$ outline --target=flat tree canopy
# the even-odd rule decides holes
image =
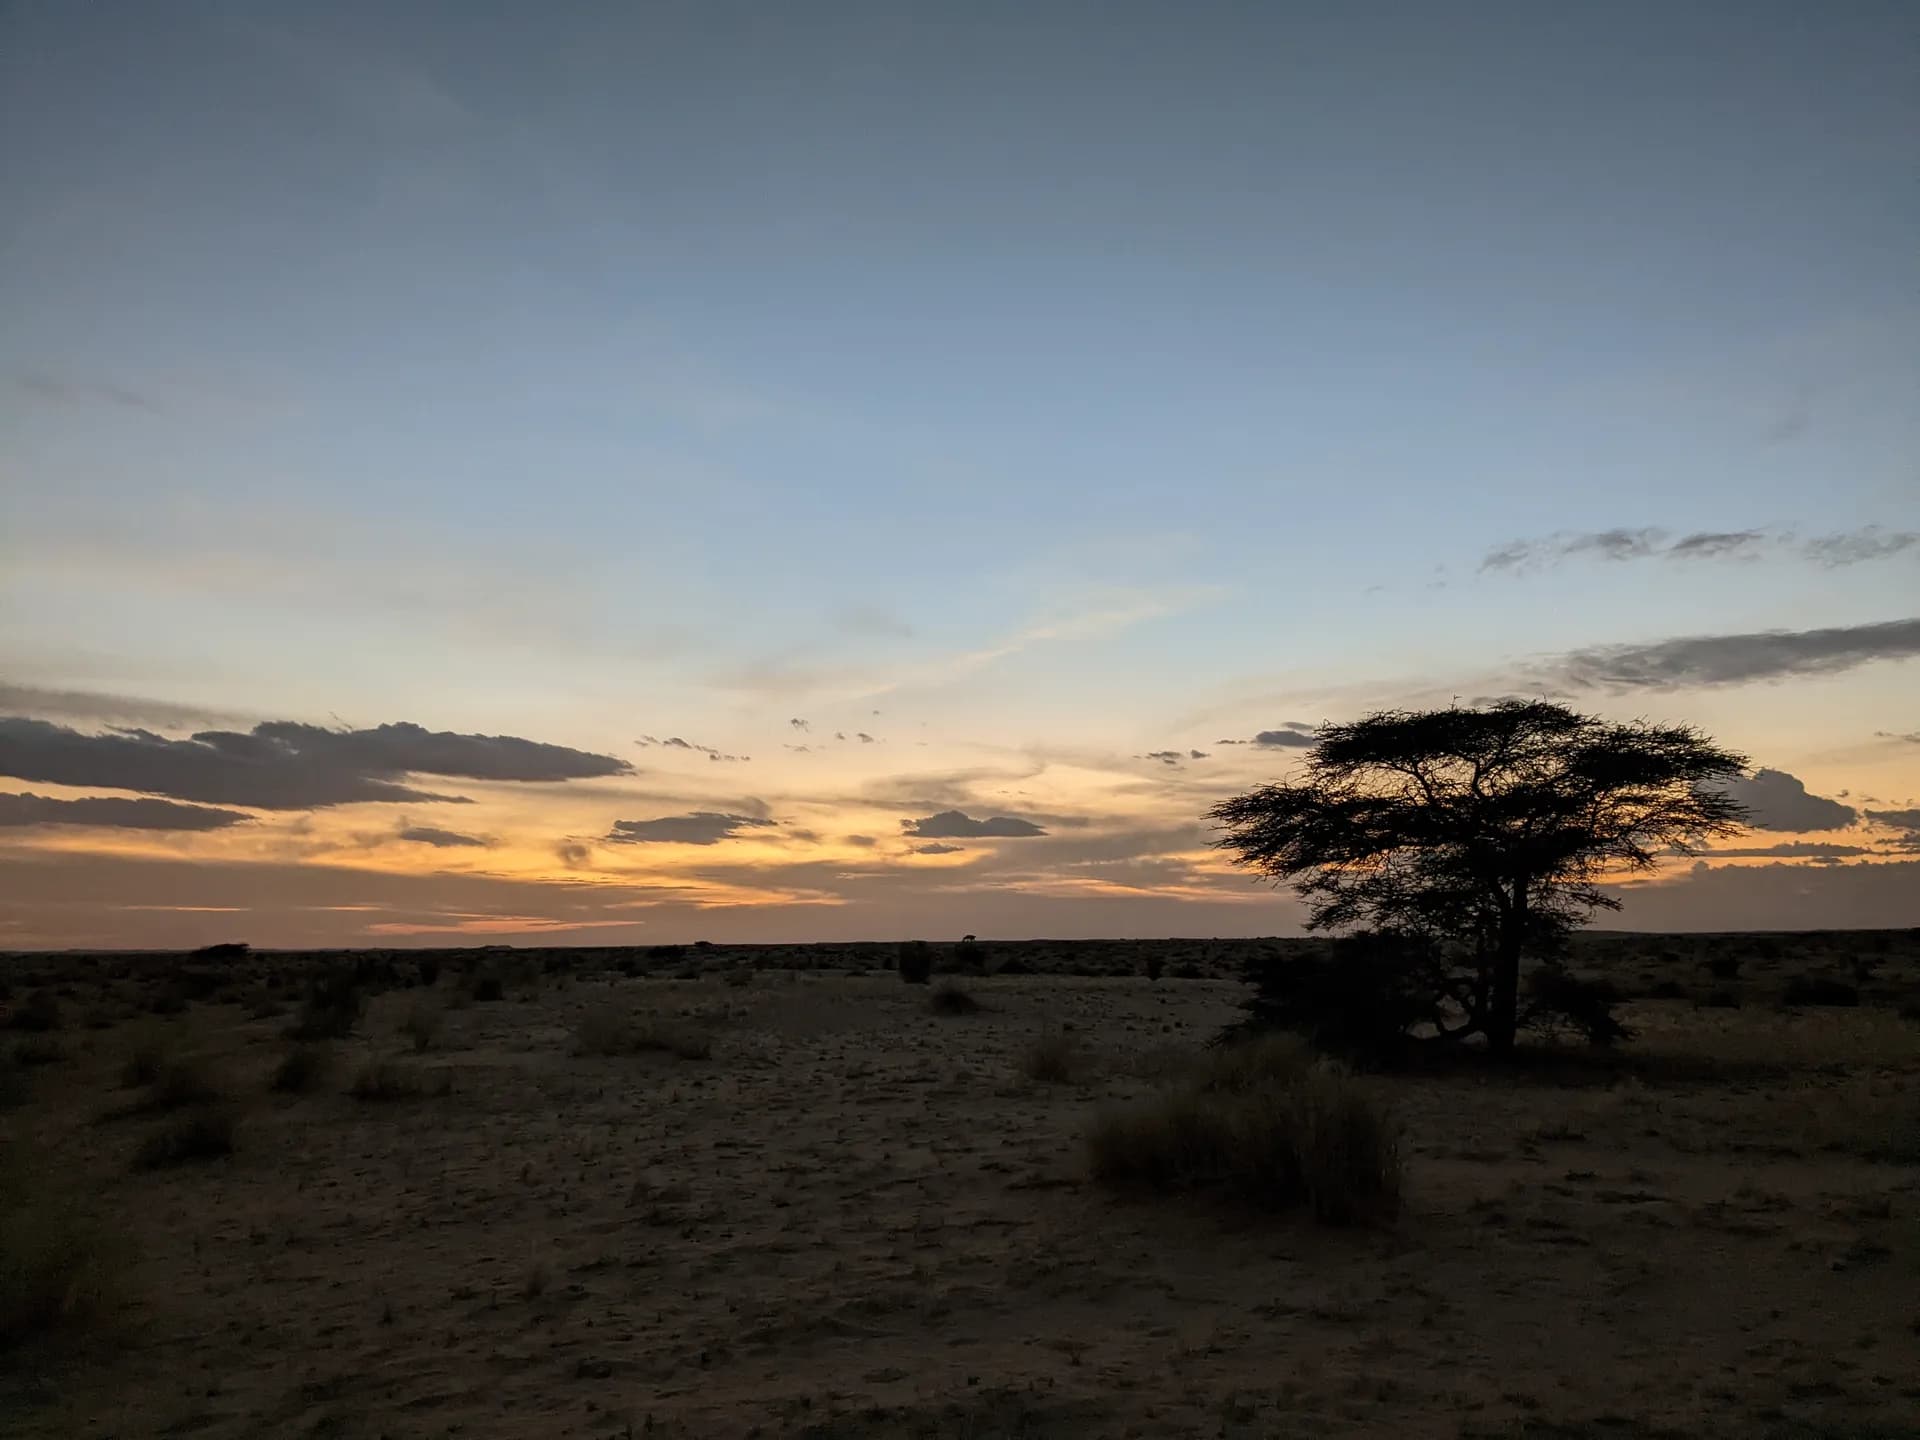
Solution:
[[[1217,843],[1240,864],[1290,884],[1310,906],[1309,928],[1387,938],[1401,959],[1396,989],[1416,991],[1411,1015],[1448,1039],[1480,1034],[1495,1053],[1512,1049],[1519,1020],[1519,983],[1522,958],[1551,959],[1576,921],[1619,903],[1599,888],[1605,880],[1654,868],[1657,858],[1739,830],[1745,812],[1725,787],[1746,772],[1748,761],[1687,726],[1609,723],[1545,701],[1506,701],[1484,708],[1381,712],[1349,724],[1322,726],[1299,782],[1265,786],[1221,803],[1209,813],[1225,830]]]

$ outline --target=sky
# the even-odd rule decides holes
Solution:
[[[29,0],[0,11],[0,947],[564,943],[1292,933],[1300,907],[1212,850],[1208,806],[1294,769],[1313,726],[1378,710],[1544,694],[1601,716],[1691,722],[1754,758],[1754,832],[1622,889],[1618,927],[1701,929],[1920,925],[1920,84],[1920,10],[1906,3],[1052,3],[211,3],[76,6]]]

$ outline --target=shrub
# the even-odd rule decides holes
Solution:
[[[1080,1058],[1072,1037],[1064,1032],[1051,1032],[1035,1039],[1023,1053],[1020,1065],[1021,1073],[1028,1079],[1037,1083],[1056,1084],[1070,1083],[1077,1069]]]
[[[577,1055],[622,1056],[650,1052],[667,1052],[683,1059],[708,1059],[712,1050],[711,1036],[691,1026],[675,1024],[656,1017],[639,1018],[606,1010],[594,1010],[587,1014],[576,1029],[574,1049]]]
[[[1729,987],[1716,987],[1703,997],[1701,1004],[1707,1008],[1740,1008],[1741,1000],[1739,993]]]
[[[10,1144],[0,1151],[0,1352],[36,1339],[85,1327],[100,1317],[111,1301],[113,1277],[121,1272],[120,1259],[106,1232],[87,1217],[71,1196],[53,1191],[49,1182],[60,1171],[44,1157],[28,1153],[24,1145]]]
[[[477,1003],[489,1003],[501,1001],[504,995],[504,984],[499,974],[489,972],[478,975],[474,980],[470,991],[471,999]]]
[[[316,1044],[299,1044],[290,1048],[276,1067],[269,1081],[271,1090],[281,1093],[305,1093],[313,1088],[324,1075],[330,1064],[330,1053]]]
[[[42,989],[34,992],[14,1010],[8,1019],[8,1027],[17,1031],[29,1033],[46,1033],[61,1029],[63,1018],[58,1000],[52,992]]]
[[[1807,1006],[1828,1006],[1851,1007],[1859,1004],[1859,990],[1853,985],[1828,977],[1802,975],[1793,976],[1782,989],[1781,1004],[1788,1007]]]
[[[341,968],[319,978],[311,984],[289,1033],[296,1040],[313,1041],[343,1038],[352,1032],[364,1009],[364,1000],[354,977],[350,971]]]
[[[1429,1015],[1431,1006],[1413,977],[1431,962],[1420,944],[1387,934],[1365,933],[1336,939],[1325,953],[1301,956],[1257,954],[1247,962],[1246,976],[1256,991],[1244,1004],[1245,1017],[1221,1037],[1228,1041],[1269,1029],[1302,1035],[1318,1050],[1353,1061],[1388,1063],[1402,1055],[1414,1026]]]
[[[935,988],[929,998],[929,1008],[937,1015],[955,1016],[976,1013],[982,1008],[979,1002],[963,988],[950,982],[945,982]]]
[[[443,1015],[441,1008],[428,999],[421,997],[415,999],[404,1012],[399,1027],[402,1034],[410,1040],[415,1053],[423,1053],[433,1048],[441,1030]]]
[[[1703,963],[1713,978],[1719,980],[1732,980],[1738,977],[1743,960],[1738,955],[1720,954],[1711,956]]]
[[[201,947],[191,952],[191,958],[203,960],[216,960],[229,962],[244,959],[250,954],[250,945],[244,942],[222,942]]]
[[[974,936],[966,936],[953,948],[954,966],[959,973],[978,976],[987,974],[992,955],[991,946],[979,942]]]
[[[226,1156],[234,1149],[235,1120],[231,1112],[221,1108],[202,1108],[187,1111],[171,1118],[142,1142],[134,1156],[134,1168],[141,1170],[157,1169]]]
[[[14,1046],[13,1059],[15,1064],[22,1067],[42,1066],[64,1062],[69,1056],[64,1044],[56,1037],[49,1035],[41,1035],[21,1040]]]
[[[1165,965],[1165,957],[1157,951],[1150,951],[1146,956],[1144,962],[1144,971],[1150,982],[1158,982],[1164,973]]]
[[[1202,1091],[1241,1094],[1265,1087],[1286,1087],[1300,1081],[1315,1065],[1314,1055],[1301,1037],[1289,1033],[1270,1032],[1245,1037],[1210,1049],[1193,1083]]]
[[[897,968],[903,982],[911,984],[928,984],[931,978],[933,966],[933,953],[926,941],[904,941],[899,946],[897,958]]]
[[[390,1102],[447,1095],[451,1089],[451,1076],[442,1071],[431,1077],[421,1070],[389,1059],[375,1059],[365,1064],[354,1074],[348,1092],[355,1099],[368,1102]]]
[[[1664,979],[1653,985],[1648,993],[1650,998],[1663,999],[1678,999],[1685,998],[1687,992],[1682,984],[1672,979]]]
[[[1107,1184],[1168,1193],[1217,1187],[1261,1208],[1277,1210],[1306,1205],[1322,1223],[1341,1224],[1396,1212],[1400,1187],[1400,1155],[1391,1116],[1342,1071],[1320,1065],[1286,1083],[1267,1081],[1244,1089],[1208,1088],[1204,1083],[1175,1087],[1147,1101],[1100,1111],[1087,1137],[1088,1156],[1094,1178]]]
[[[1900,1005],[1897,1013],[1901,1019],[1911,1022],[1920,1022],[1920,999],[1909,999]]]
[[[167,1111],[207,1103],[219,1098],[219,1086],[202,1061],[191,1058],[183,1058],[163,1063],[153,1079],[147,1100],[140,1108],[156,1111]]]
[[[1612,1012],[1620,997],[1610,982],[1585,980],[1554,963],[1536,968],[1527,979],[1531,1003],[1526,1023],[1531,1028],[1550,1035],[1571,1028],[1595,1047],[1605,1048],[1633,1034]]]
[[[437,985],[440,974],[440,962],[436,957],[424,956],[417,963],[418,976],[421,986],[431,989]]]

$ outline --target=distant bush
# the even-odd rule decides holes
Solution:
[[[504,995],[504,982],[498,973],[486,972],[476,976],[470,989],[471,999],[478,1003],[489,1003],[501,1001]]]
[[[7,1020],[8,1027],[17,1031],[31,1033],[46,1033],[62,1028],[63,1016],[57,997],[49,990],[41,989],[34,992],[13,1011]]]
[[[935,988],[929,998],[929,1007],[935,1014],[951,1016],[974,1014],[982,1008],[979,1001],[964,989],[950,982],[944,982]]]
[[[931,947],[927,942],[914,940],[900,943],[897,956],[897,969],[903,982],[911,984],[928,984],[931,978],[933,967],[933,955]]]
[[[1707,958],[1703,964],[1713,978],[1719,980],[1731,980],[1738,977],[1743,962],[1739,955],[1717,954]]]
[[[222,942],[201,947],[191,952],[191,958],[198,960],[232,961],[246,958],[250,953],[250,944],[243,942]]]
[[[1070,1083],[1079,1067],[1080,1055],[1071,1035],[1064,1032],[1051,1032],[1035,1039],[1021,1055],[1020,1069],[1025,1078],[1038,1083],[1051,1084]]]
[[[13,1048],[13,1063],[21,1067],[33,1067],[63,1063],[68,1057],[68,1050],[58,1037],[51,1035],[38,1035],[20,1040]]]
[[[1322,1223],[1343,1224],[1396,1212],[1402,1173],[1397,1138],[1391,1116],[1342,1071],[1321,1063],[1289,1079],[1243,1083],[1260,1068],[1236,1056],[1229,1068],[1163,1092],[1148,1101],[1102,1110],[1086,1138],[1093,1177],[1109,1185],[1171,1193],[1218,1188],[1261,1208],[1278,1210],[1307,1205]]]
[[[1150,982],[1159,982],[1165,970],[1165,957],[1157,951],[1148,951],[1144,961],[1144,971]]]
[[[574,1052],[579,1055],[621,1056],[652,1052],[666,1052],[682,1059],[703,1060],[711,1057],[712,1037],[702,1030],[656,1017],[636,1017],[605,1009],[596,1009],[588,1012],[575,1031]]]
[[[0,1148],[0,1353],[21,1344],[86,1328],[99,1320],[110,1306],[114,1276],[120,1273],[122,1257],[104,1229],[93,1222],[71,1196],[54,1187],[59,1167],[15,1141]]]
[[[429,955],[421,958],[417,963],[419,981],[423,987],[432,988],[438,984],[441,968],[439,958]]]
[[[418,1068],[387,1059],[374,1059],[365,1064],[353,1075],[348,1092],[353,1098],[366,1102],[390,1102],[442,1096],[451,1092],[451,1076],[443,1072],[431,1075]]]
[[[1612,1012],[1621,999],[1615,987],[1605,980],[1586,980],[1553,963],[1533,970],[1528,978],[1530,1001],[1524,1023],[1528,1028],[1550,1035],[1569,1029],[1579,1034],[1595,1047],[1604,1048],[1631,1037],[1632,1032]]]
[[[1725,1008],[1736,1009],[1741,1007],[1741,998],[1738,992],[1728,987],[1717,987],[1707,993],[1700,1003],[1707,1008]]]
[[[147,1099],[140,1108],[155,1111],[168,1111],[211,1102],[219,1098],[220,1086],[203,1061],[188,1057],[163,1062],[154,1077]]]
[[[954,968],[959,973],[976,976],[985,975],[988,971],[992,957],[992,946],[979,942],[974,936],[967,936],[956,945],[953,952]]]
[[[1901,1019],[1911,1022],[1920,1022],[1920,999],[1910,999],[1901,1003],[1897,1013]]]
[[[1800,974],[1789,979],[1781,992],[1781,1004],[1788,1007],[1819,1006],[1852,1007],[1859,1004],[1859,992],[1856,986],[1833,978]]]
[[[186,1111],[171,1118],[142,1142],[134,1157],[134,1168],[141,1170],[164,1168],[230,1155],[234,1147],[235,1120],[231,1112],[220,1108],[205,1108]]]
[[[1686,987],[1676,980],[1664,979],[1653,985],[1649,991],[1650,998],[1663,999],[1681,999],[1686,997]]]
[[[330,1064],[331,1057],[325,1049],[315,1044],[299,1044],[289,1049],[272,1073],[269,1083],[272,1090],[281,1093],[305,1093],[313,1088],[323,1077]]]
[[[288,1034],[294,1039],[307,1042],[343,1038],[350,1034],[357,1024],[364,1009],[364,1000],[353,973],[341,968],[312,981]]]

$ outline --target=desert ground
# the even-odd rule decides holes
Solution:
[[[86,1282],[52,1318],[13,1315],[0,1363],[0,1432],[10,1436],[661,1437],[1896,1436],[1920,1429],[1920,935],[1588,936],[1580,963],[1622,985],[1636,1038],[1612,1053],[1542,1048],[1515,1066],[1356,1078],[1394,1115],[1405,1168],[1398,1214],[1338,1228],[1209,1196],[1127,1194],[1090,1179],[1083,1139],[1100,1108],[1146,1097],[1193,1065],[1244,995],[1238,965],[1289,942],[1095,942],[937,947],[935,988],[901,983],[890,946],[1,957],[9,1266],[59,1243],[80,1248]],[[309,1072],[286,1068],[309,984],[357,964],[365,1003],[346,1035],[311,1042]],[[947,1014],[931,998],[944,981],[980,1006]]]

